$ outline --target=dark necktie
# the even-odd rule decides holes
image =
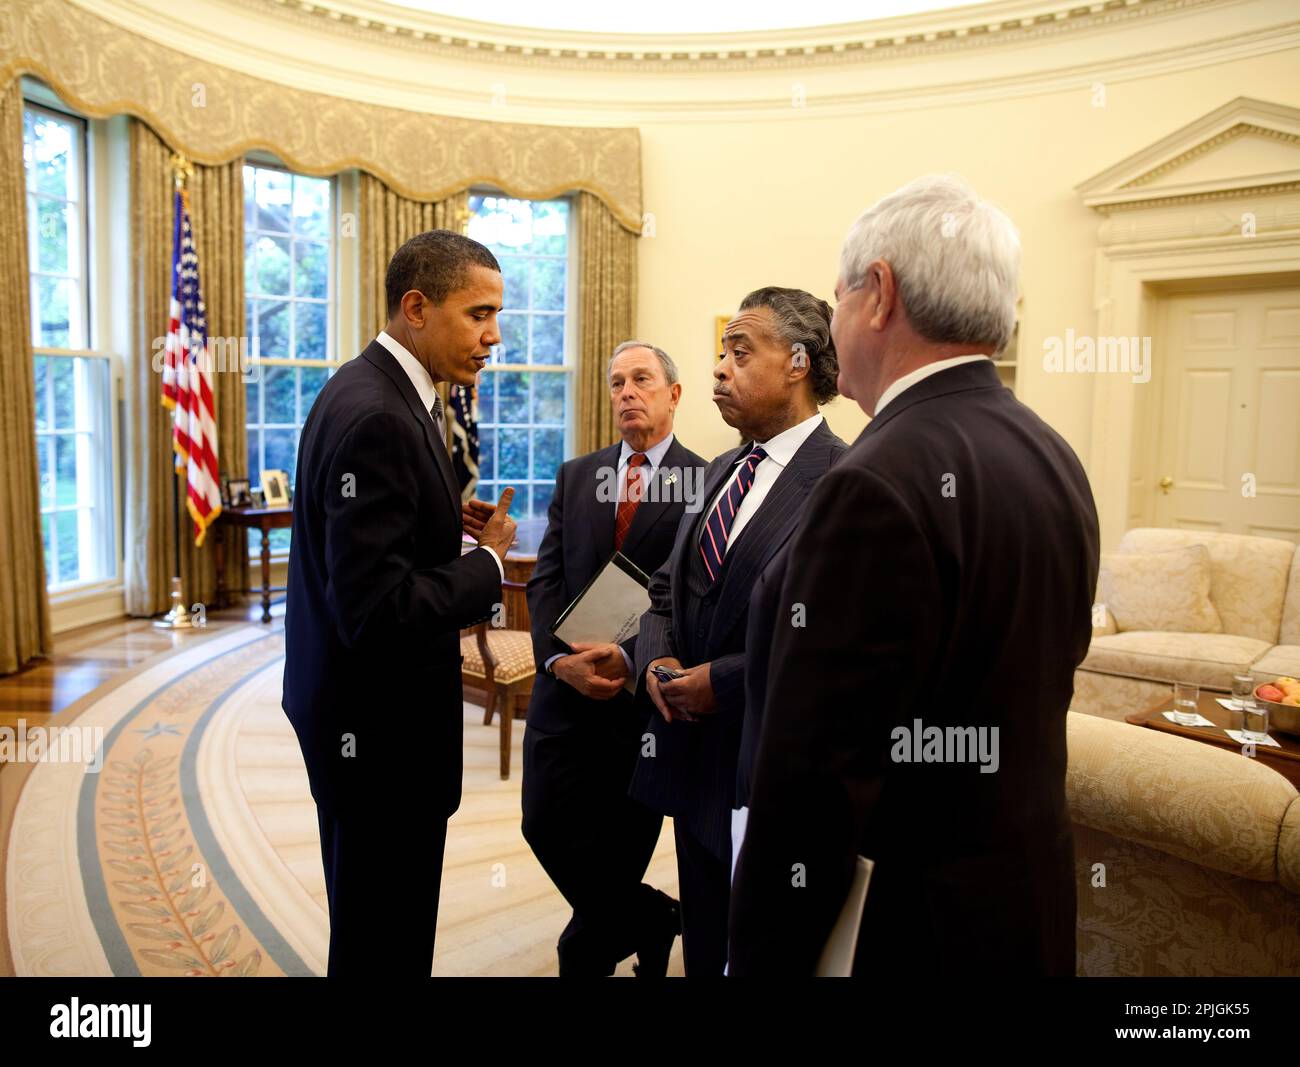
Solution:
[[[699,547],[711,582],[715,582],[721,572],[728,538],[743,499],[752,486],[757,465],[768,456],[761,446],[756,445],[741,463],[729,486],[719,499],[717,504],[710,514],[699,539]]]
[[[620,550],[643,496],[643,487],[641,467],[648,459],[645,453],[637,452],[630,455],[626,471],[623,495],[619,502],[616,515],[615,544],[616,550]]]

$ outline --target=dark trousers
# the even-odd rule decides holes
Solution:
[[[442,816],[419,822],[418,828],[402,816],[337,817],[317,809],[329,910],[330,930],[328,969],[329,977],[429,978],[432,966],[447,822]],[[395,894],[415,903],[401,909],[400,923],[393,916]]]
[[[729,863],[721,860],[676,819],[674,825],[683,931],[682,936],[685,975],[689,977],[722,977],[727,960],[730,881]]]
[[[611,975],[618,962],[635,953],[662,925],[666,900],[642,881],[661,829],[663,819],[627,796],[628,783],[638,754],[643,724],[610,708],[613,714],[559,733],[546,733],[528,725],[524,739],[522,798],[523,835],[550,878],[574,911],[557,944],[561,976]]]

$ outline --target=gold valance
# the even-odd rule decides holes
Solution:
[[[640,139],[636,128],[558,127],[441,117],[300,90],[241,73],[169,48],[117,26],[66,0],[8,0],[0,6],[0,90],[23,73],[42,79],[70,105],[95,118],[126,112],[146,122],[171,146],[197,162],[213,165],[229,161],[256,147],[271,151],[292,169],[321,176],[354,166],[374,175],[399,194],[416,200],[440,200],[477,184],[491,184],[516,197],[539,199],[581,189],[601,199],[624,228],[639,235],[642,223]],[[202,106],[195,105],[200,85]]]

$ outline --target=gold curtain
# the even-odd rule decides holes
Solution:
[[[585,192],[578,194],[579,316],[578,326],[579,346],[576,379],[576,421],[578,454],[585,454],[613,443],[618,436],[609,394],[605,368],[615,345],[634,336],[636,317],[637,269],[636,236],[623,227],[600,199]]]
[[[0,142],[6,164],[0,171],[0,277],[6,280],[0,288],[0,449],[5,461],[0,469],[0,674],[14,672],[32,658],[49,654],[51,647],[50,619],[46,590],[40,512],[40,484],[34,432],[35,392],[30,317],[25,175],[23,164],[23,103],[20,79],[15,77],[0,96]]]
[[[364,344],[381,331],[388,320],[386,311],[385,276],[388,262],[401,244],[417,234],[433,229],[448,229],[464,233],[468,215],[468,191],[462,191],[435,202],[412,200],[395,192],[377,178],[362,171],[360,178],[360,217],[361,259],[360,268],[361,298],[360,317]]]
[[[168,327],[174,216],[174,189],[170,147],[145,124],[135,119],[131,125],[131,177],[133,272],[133,349],[128,367],[126,432],[124,436],[126,484],[126,606],[131,615],[153,615],[168,608],[175,555],[173,496],[176,488],[170,414],[161,404],[161,376],[152,363]],[[215,166],[196,165],[188,186],[209,338],[235,339],[226,352],[238,352],[238,339],[245,335],[242,159]],[[216,413],[219,463],[223,478],[248,474],[245,385],[233,358],[224,365],[214,364],[211,374]],[[191,519],[181,508],[181,573],[187,606],[211,602],[216,588],[215,531],[196,550]],[[225,584],[236,591],[246,585],[247,553],[244,532],[224,529],[226,545]]]

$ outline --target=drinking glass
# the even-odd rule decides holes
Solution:
[[[1235,674],[1232,678],[1232,702],[1236,710],[1244,712],[1246,705],[1254,703],[1254,677],[1249,674]]]
[[[1249,703],[1243,706],[1242,712],[1243,716],[1242,736],[1248,740],[1257,741],[1262,741],[1267,738],[1268,730],[1268,707],[1251,699]]]
[[[1197,722],[1198,716],[1199,686],[1194,684],[1177,682],[1174,685],[1174,720],[1178,725],[1191,726]]]

